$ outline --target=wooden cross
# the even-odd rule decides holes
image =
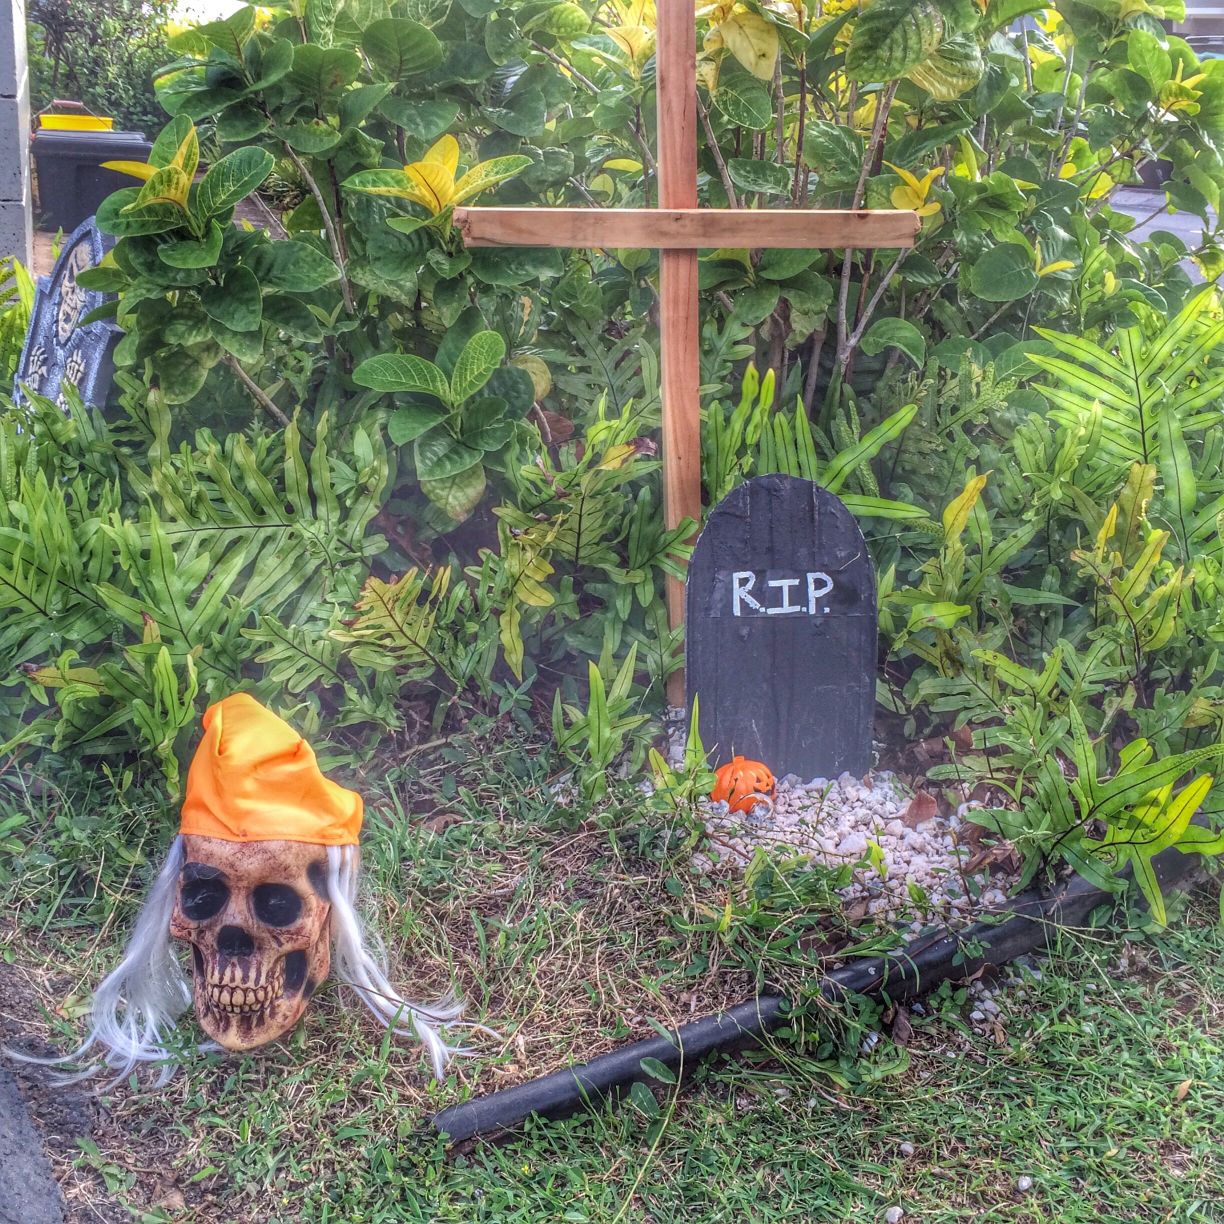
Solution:
[[[696,45],[695,0],[658,0],[656,39],[657,166],[659,207],[638,209],[461,207],[454,210],[454,223],[469,246],[541,246],[575,248],[660,248],[660,298],[659,313],[665,518],[669,528],[689,517],[700,524],[702,516],[700,453],[698,250],[728,248],[899,248],[912,246],[921,223],[915,211],[865,210],[698,209],[697,186]],[[668,580],[669,619],[673,628],[683,623],[684,585]],[[676,672],[667,690],[673,705],[683,705],[683,674]]]

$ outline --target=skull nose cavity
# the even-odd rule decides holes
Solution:
[[[229,957],[246,957],[252,955],[255,950],[254,942],[250,934],[240,927],[228,925],[221,928],[217,936],[217,949],[223,955]]]

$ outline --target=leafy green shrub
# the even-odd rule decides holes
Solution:
[[[8,386],[15,375],[18,366],[34,304],[35,284],[27,269],[16,258],[9,256],[0,261],[0,384]]]
[[[310,0],[265,21],[250,7],[176,37],[158,91],[171,116],[137,185],[110,198],[99,219],[120,241],[91,283],[118,292],[124,420],[41,423],[58,451],[11,432],[13,498],[2,536],[16,616],[2,641],[40,699],[58,684],[60,711],[20,731],[61,743],[144,744],[171,778],[177,721],[190,703],[239,680],[301,704],[308,721],[399,727],[411,702],[427,699],[435,725],[459,708],[538,716],[561,686],[555,735],[593,793],[616,745],[636,743],[621,675],[654,689],[679,660],[660,600],[664,576],[681,574],[691,525],[663,529],[657,459],[658,363],[650,343],[657,260],[645,251],[465,250],[450,223],[457,201],[634,207],[656,202],[652,3]],[[1219,302],[1186,274],[1218,275],[1224,68],[1162,29],[1181,4],[936,0],[791,5],[725,0],[699,18],[700,197],[704,206],[913,207],[923,223],[913,251],[713,251],[700,258],[704,479],[711,502],[757,471],[788,470],[834,487],[860,516],[880,569],[883,731],[896,740],[971,726],[973,745],[935,775],[995,811],[1033,810],[1034,762],[1054,754],[1070,797],[1079,766],[1070,708],[1082,718],[1099,778],[1119,778],[1149,750],[1175,761],[1224,728],[1217,653],[1220,562]],[[1170,233],[1137,242],[1113,192],[1159,161],[1171,166],[1166,204],[1202,217],[1205,233],[1192,251]],[[1030,838],[1032,872],[1087,843],[1117,860],[1115,830],[1174,801],[1142,796],[1102,820],[1078,810],[1079,835]],[[256,191],[289,237],[232,225],[234,207]],[[67,555],[46,574],[28,567],[44,529]],[[594,674],[616,680],[620,711],[601,711]],[[201,148],[213,164],[195,183]]]
[[[1217,811],[1210,774],[1197,778],[1174,799],[1171,786],[1192,768],[1224,753],[1216,710],[1219,696],[1217,587],[1220,549],[1221,447],[1209,430],[1222,419],[1216,350],[1224,331],[1217,295],[1209,289],[1192,297],[1172,321],[1141,308],[1143,323],[1114,332],[1106,344],[1043,330],[1050,351],[1029,356],[1048,376],[1040,388],[1049,410],[991,424],[983,415],[961,414],[942,441],[996,470],[974,475],[944,512],[939,551],[922,563],[912,587],[883,583],[894,660],[908,674],[899,708],[972,728],[972,746],[931,776],[961,783],[965,796],[984,786],[986,811],[978,818],[1013,839],[1026,858],[1026,878],[1059,857],[1094,877],[1129,862],[1157,914],[1163,913],[1150,857],[1172,843],[1218,853],[1219,837],[1187,823],[1201,802]]]
[[[32,105],[37,112],[59,97],[83,102],[97,113],[114,117],[118,128],[153,133],[164,124],[164,114],[155,94],[153,76],[167,58],[167,26],[177,6],[167,0],[96,0],[88,5],[73,4],[71,0],[31,0],[27,13]]]

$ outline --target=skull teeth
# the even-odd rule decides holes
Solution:
[[[273,988],[269,985],[253,987],[232,987],[210,982],[207,989],[209,1003],[216,1010],[230,1014],[244,1014],[263,1010],[274,998]]]

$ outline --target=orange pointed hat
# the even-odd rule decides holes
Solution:
[[[363,814],[362,796],[333,782],[322,773],[310,745],[284,721],[246,694],[239,692],[209,707],[203,718],[204,735],[190,764],[179,832],[237,842],[283,840],[331,846],[357,843]]]

